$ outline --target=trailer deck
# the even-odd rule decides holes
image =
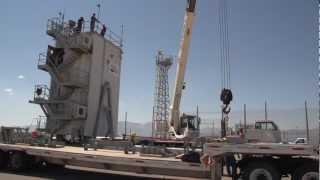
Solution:
[[[10,144],[0,144],[0,149],[4,151],[20,151],[32,156],[34,156],[50,163],[65,165],[77,166],[89,168],[104,169],[114,171],[135,173],[140,175],[144,174],[150,176],[154,175],[157,177],[161,176],[172,179],[184,179],[188,178],[191,179],[193,178],[210,179],[210,169],[200,164],[183,162],[180,160],[173,157],[160,157],[140,156],[139,151],[135,154],[126,154],[122,151],[116,150],[107,150],[103,149],[84,151],[84,149],[80,147],[71,147],[67,146],[59,148],[38,147],[21,144],[12,145]]]
[[[284,144],[268,143],[244,143],[240,144],[220,143],[209,143],[205,145],[204,150],[205,153],[211,156],[220,156],[226,153],[252,154],[257,154],[255,155],[264,154],[274,155],[307,156],[316,156],[318,155],[317,148],[319,147],[316,147],[309,145]]]

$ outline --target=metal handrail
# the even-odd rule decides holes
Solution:
[[[56,34],[54,35],[61,34],[67,36],[67,37],[77,33],[76,30],[77,26],[70,28],[70,27],[69,23],[65,22],[62,22],[62,20],[56,17],[48,19],[47,26],[47,32],[50,32]],[[123,38],[114,32],[109,28],[107,27],[105,35],[106,39],[110,40],[112,42],[118,46],[121,47],[123,46]],[[81,32],[90,32],[90,21],[84,21],[83,25],[82,26]],[[101,30],[103,25],[102,24],[102,23],[97,22],[96,24],[95,22],[95,27],[94,32],[95,32],[99,33]]]
[[[46,57],[47,57],[46,53],[40,53],[38,59],[38,66],[41,65],[46,65],[46,60],[47,62]]]
[[[34,100],[49,100],[50,94],[50,90],[47,85],[41,84],[39,85],[35,85],[34,92]]]
[[[79,68],[73,68],[72,73],[73,71],[73,73],[63,79],[62,78],[62,82],[73,82],[81,84],[87,84],[88,80],[89,82],[89,72],[84,71]],[[45,65],[49,64],[48,63],[47,58],[47,54],[45,53],[40,53],[38,59],[38,66]],[[40,87],[38,88],[44,88],[48,90],[48,93],[49,91],[48,87],[44,87],[47,85],[38,85],[34,88]],[[55,67],[52,65],[51,63],[51,67]],[[42,97],[37,97],[38,99]],[[74,77],[76,76],[77,78]],[[84,82],[85,82],[87,83],[83,83]],[[47,94],[49,95],[49,93]],[[35,90],[36,92],[36,89]]]

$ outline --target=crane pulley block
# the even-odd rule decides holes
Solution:
[[[230,103],[233,99],[233,95],[231,90],[229,89],[224,88],[221,92],[220,99],[223,103],[225,105],[229,105]]]
[[[187,10],[189,12],[194,12],[195,10],[196,4],[196,0],[188,0],[187,5],[188,3]]]
[[[227,115],[228,114],[230,113],[231,109],[231,107],[227,105],[226,105],[222,108],[222,112]]]

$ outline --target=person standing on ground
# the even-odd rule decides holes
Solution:
[[[235,172],[236,162],[234,155],[235,154],[227,154],[225,157],[225,164],[228,176],[232,177],[234,172]]]
[[[96,17],[96,15],[94,12],[92,16],[91,15],[90,28],[90,32],[94,32],[95,24],[96,22],[100,22],[99,21]]]

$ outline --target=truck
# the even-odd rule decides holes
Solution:
[[[262,142],[275,143],[279,143],[282,141],[281,138],[281,132],[278,126],[275,122],[268,120],[265,120],[261,121],[256,121],[253,127],[251,128],[245,128],[245,139],[249,140],[247,141],[250,142]]]
[[[216,180],[221,179],[221,170],[224,157],[238,155],[240,156],[234,165],[233,170],[233,179],[252,180],[257,180],[261,179],[266,180],[279,180],[283,177],[287,177],[291,176],[292,180],[319,180],[319,150],[317,146],[307,145],[271,143],[216,143],[207,143],[204,148],[204,154],[202,157],[202,162],[212,167],[212,178]]]
[[[289,142],[289,144],[307,144],[307,138],[303,138],[300,137],[296,138],[293,142]]]

